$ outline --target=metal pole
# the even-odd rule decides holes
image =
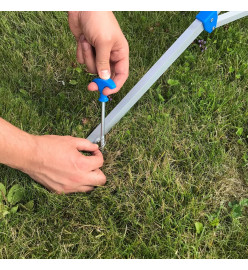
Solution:
[[[239,19],[243,17],[248,16],[248,11],[229,11],[231,12],[227,12],[218,16],[217,25],[216,27],[219,27],[231,22]]]

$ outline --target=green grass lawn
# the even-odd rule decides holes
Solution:
[[[0,217],[0,258],[248,258],[248,129],[247,125],[248,113],[248,17],[215,30],[211,35],[205,32],[198,38],[206,41],[207,50],[201,52],[197,39],[115,127],[107,134],[107,144],[103,170],[107,177],[107,184],[88,194],[55,195],[51,193],[22,173],[1,164],[0,169],[0,180],[8,190],[15,184],[20,184],[24,189],[24,196],[18,204],[17,212]],[[1,61],[0,80],[0,116],[22,129],[33,134],[51,134],[87,137],[100,121],[101,107],[97,100],[98,94],[87,91],[87,84],[95,77],[84,72],[84,67],[76,63],[75,54],[76,45],[69,29],[66,12],[0,12],[0,57]],[[130,76],[122,89],[107,106],[107,111],[111,110],[193,21],[197,12],[116,12],[116,16],[130,45]]]

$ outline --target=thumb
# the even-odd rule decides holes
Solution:
[[[82,151],[94,152],[98,150],[99,148],[99,146],[98,145],[93,143],[86,139],[76,138],[75,137],[75,141],[77,150]]]
[[[101,43],[100,45],[96,46],[96,66],[98,74],[100,78],[106,80],[110,78],[110,57],[111,47],[107,44]]]

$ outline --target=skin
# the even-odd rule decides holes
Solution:
[[[12,125],[0,117],[0,163],[22,171],[27,174],[33,179],[50,190],[59,193],[86,192],[92,191],[97,186],[106,184],[106,177],[100,169],[103,165],[103,157],[97,145],[85,139],[68,136],[59,136],[53,135],[37,136],[29,134]],[[86,64],[89,72],[94,73],[98,73],[101,78],[107,79],[111,76],[114,80],[117,86],[116,90],[105,89],[103,94],[107,95],[118,92],[128,77],[128,44],[112,12],[69,12],[68,17],[70,28],[77,41],[77,58],[79,63]],[[98,90],[96,83],[90,83],[88,87],[90,91]],[[85,156],[79,151],[89,152],[92,156]]]

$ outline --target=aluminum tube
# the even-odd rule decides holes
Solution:
[[[217,25],[216,27],[219,27],[231,22],[239,19],[243,17],[248,16],[248,11],[229,11],[231,12],[227,12],[218,16]]]

